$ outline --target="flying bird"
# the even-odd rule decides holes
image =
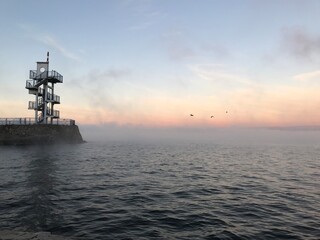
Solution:
[[[228,113],[228,111],[225,112]]]
[[[212,118],[214,118],[213,114],[211,117]]]
[[[195,115],[191,114],[189,115],[192,117]]]

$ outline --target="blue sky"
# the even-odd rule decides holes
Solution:
[[[320,1],[285,0],[273,1],[177,1],[132,0],[102,1],[30,1],[1,0],[0,5],[1,48],[0,63],[0,117],[34,116],[32,112],[27,110],[27,101],[33,100],[24,87],[30,69],[34,69],[36,61],[46,60],[46,52],[50,51],[50,67],[64,75],[64,83],[57,87],[57,94],[61,96],[61,117],[74,118],[82,124],[105,124],[163,126],[228,126],[232,125],[265,126],[318,125],[320,114],[314,111],[320,103],[319,91],[320,71]],[[188,118],[191,111],[196,118]],[[208,118],[215,114],[214,122]],[[227,109],[230,115],[224,115]]]

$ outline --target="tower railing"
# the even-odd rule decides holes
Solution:
[[[48,107],[46,113],[47,115],[51,117],[58,118],[60,117],[60,111],[58,110],[53,110],[52,108]]]
[[[28,109],[36,109],[36,106],[35,101],[29,101],[28,105]]]
[[[36,89],[37,88],[36,85],[38,81],[36,80],[26,80],[26,88],[29,89]]]
[[[63,76],[57,72],[53,70],[49,71],[45,71],[39,74],[36,73],[38,73],[37,70],[30,70],[29,79],[39,80],[47,78],[52,78],[58,80],[61,84],[63,81]]]
[[[48,100],[52,101],[56,103],[60,103],[60,96],[56,95],[57,94],[47,93],[47,100]]]
[[[0,118],[0,125],[35,125],[40,124],[33,118],[26,117],[24,118]],[[71,119],[65,119],[55,118],[57,119],[52,119],[52,122],[50,121],[49,120],[47,124],[44,125],[75,125],[75,120]]]

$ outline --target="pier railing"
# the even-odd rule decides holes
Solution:
[[[37,125],[37,124],[41,125],[44,123],[37,123],[34,118],[0,118],[0,125]],[[58,118],[58,119],[49,119],[47,124],[45,125],[75,125],[75,120],[69,119],[62,119]]]

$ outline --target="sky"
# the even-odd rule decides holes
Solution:
[[[64,75],[64,82],[56,86],[55,93],[61,97],[61,104],[56,106],[62,118],[75,119],[80,126],[102,126],[187,129],[192,128],[223,128],[227,127],[272,128],[311,127],[320,125],[320,0],[271,0],[267,1],[247,0],[238,1],[224,0],[107,0],[70,0],[66,1],[28,0],[0,0],[0,117],[34,117],[34,112],[27,109],[28,101],[34,101],[34,96],[28,94],[25,85],[30,70],[36,69],[36,61],[46,61],[46,52],[50,51],[50,68]]]

